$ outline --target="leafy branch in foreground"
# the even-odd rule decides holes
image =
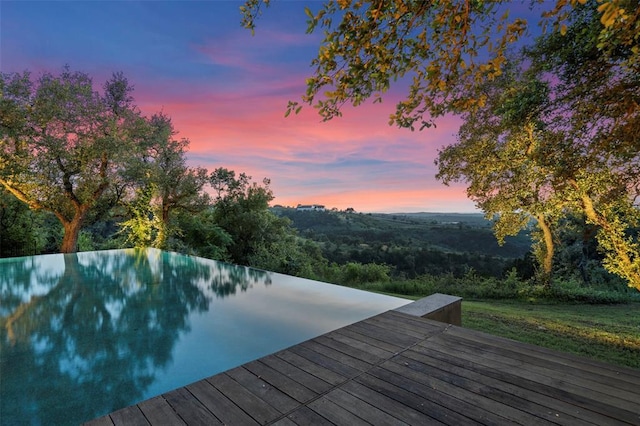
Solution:
[[[413,129],[418,124],[420,129],[432,126],[434,118],[450,112],[457,113],[481,107],[487,102],[486,95],[474,89],[481,83],[495,79],[502,74],[508,49],[526,36],[531,25],[526,15],[514,16],[510,1],[455,0],[439,2],[390,0],[326,0],[314,11],[306,9],[308,34],[321,29],[324,37],[312,65],[315,71],[306,81],[307,89],[300,101],[316,108],[325,121],[341,115],[341,108],[348,103],[357,106],[371,97],[377,103],[391,86],[401,80],[408,85],[405,99],[397,103],[395,112],[390,115],[389,123]],[[619,48],[629,49],[634,55],[628,60],[632,64],[638,62],[640,25],[637,0],[611,0],[602,2],[597,9],[600,26],[596,36],[599,48],[604,52],[614,52]],[[538,24],[551,27],[554,32],[564,34],[567,30],[566,22],[586,0],[558,0],[553,4],[540,0],[532,0],[530,6],[538,15]],[[247,0],[241,8],[243,26],[254,31],[257,19],[271,0]],[[286,114],[300,111],[299,101],[290,101]]]

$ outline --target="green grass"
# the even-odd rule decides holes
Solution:
[[[633,303],[610,305],[564,304],[534,304],[516,301],[463,301],[462,325],[465,327],[512,339],[583,356],[614,364],[640,369],[640,303]]]

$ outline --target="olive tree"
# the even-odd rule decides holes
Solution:
[[[116,73],[104,84],[102,93],[97,92],[89,75],[65,67],[59,75],[44,73],[34,82],[29,73],[0,74],[0,87],[2,95],[0,102],[0,185],[32,209],[51,211],[64,227],[64,236],[60,250],[65,253],[76,251],[79,233],[88,214],[97,202],[110,195],[109,191],[120,179],[119,174],[126,158],[136,151],[143,136],[140,130],[141,117],[131,98],[132,87],[121,73]]]

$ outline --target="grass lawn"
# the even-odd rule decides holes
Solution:
[[[465,327],[553,349],[572,353],[619,365],[640,369],[640,303],[633,303],[613,305],[561,304],[533,304],[515,301],[463,301],[462,310],[462,325]]]

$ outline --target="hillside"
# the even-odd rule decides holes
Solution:
[[[501,276],[505,268],[528,254],[531,243],[530,236],[526,233],[508,238],[503,246],[499,246],[492,232],[491,223],[480,214],[418,213],[380,214],[349,213],[330,211],[297,211],[291,208],[272,209],[275,214],[289,218],[302,236],[320,243],[325,256],[331,261],[341,263],[350,261],[383,263],[393,266],[398,274],[413,276],[423,273],[451,273],[458,275],[471,268],[485,275]]]

